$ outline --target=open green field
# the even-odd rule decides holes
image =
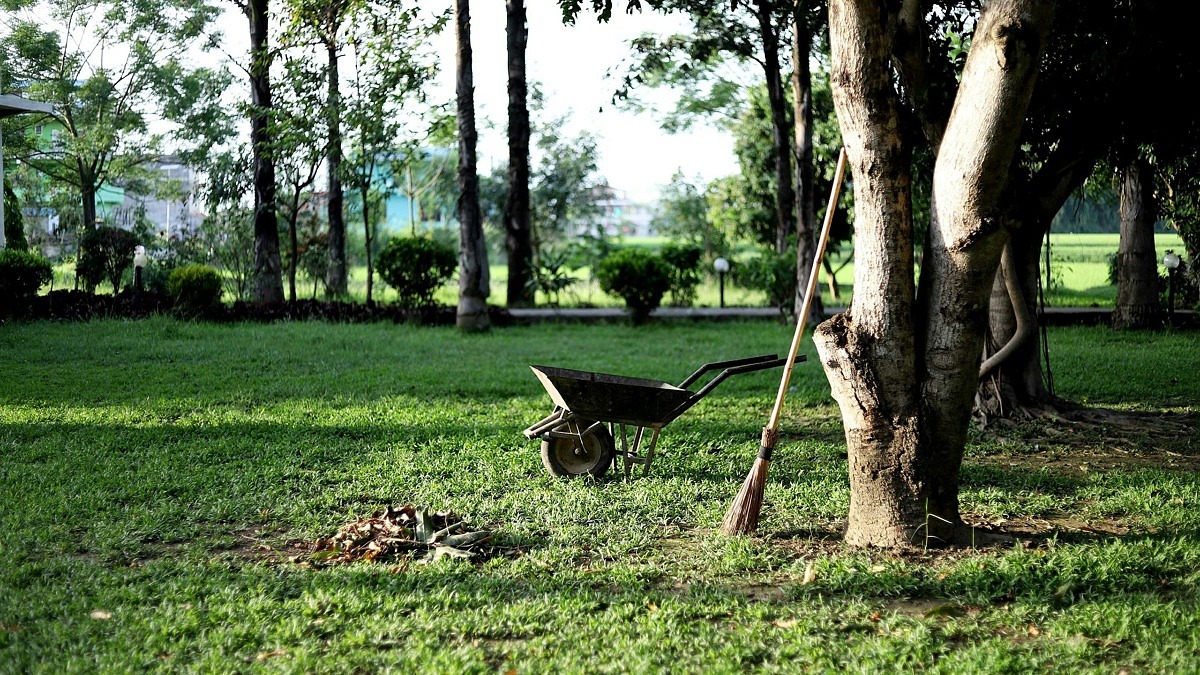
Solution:
[[[665,430],[650,474],[625,481],[616,471],[599,480],[552,480],[522,430],[552,408],[528,365],[541,364],[679,381],[702,362],[786,350],[792,329],[774,322],[533,326],[464,337],[452,329],[393,325],[211,325],[159,320],[0,324],[0,673],[190,672],[203,673],[551,673],[933,672],[1192,673],[1200,662],[1200,381],[1195,377],[1200,335],[1194,332],[1116,333],[1103,328],[1050,328],[1055,380],[1060,395],[1138,416],[1094,426],[1047,420],[973,433],[964,468],[963,508],[971,524],[1014,537],[1004,545],[900,555],[846,550],[839,539],[848,505],[845,448],[837,412],[815,360],[796,368],[757,536],[726,538],[713,531],[748,472],[778,383],[778,370],[732,378]],[[452,512],[494,535],[488,555],[472,560],[331,563],[313,555],[314,541],[385,507],[414,504]]]

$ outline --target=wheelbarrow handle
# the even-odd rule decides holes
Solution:
[[[718,369],[725,369],[747,365],[758,364],[774,361],[779,359],[778,354],[770,354],[731,360],[707,363],[703,365],[678,385],[678,388],[685,389],[696,381],[704,374],[710,371]],[[767,368],[778,366],[763,366]]]
[[[725,368],[673,412],[665,424],[676,419],[731,375],[741,374],[780,367],[787,363],[787,358],[781,358],[771,355],[770,360],[759,360],[763,357],[753,357],[749,359],[740,359],[741,364]],[[794,359],[793,364],[807,361],[807,356],[800,354]]]

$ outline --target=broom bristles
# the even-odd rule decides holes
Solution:
[[[751,533],[757,529],[758,522],[770,461],[760,456],[756,459],[739,492],[725,516],[719,529],[722,534],[731,536]]]

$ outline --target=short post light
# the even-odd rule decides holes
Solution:
[[[1168,324],[1173,326],[1174,300],[1174,296],[1176,281],[1176,274],[1181,265],[1181,259],[1179,255],[1168,249],[1163,257],[1162,262],[1168,273]]]
[[[143,270],[149,261],[143,245],[136,246],[133,260],[134,268],[134,287],[135,293],[140,294],[143,289]]]
[[[719,283],[719,307],[725,308],[725,297],[724,293],[725,281],[725,275],[730,271],[730,263],[726,258],[719,257],[714,260],[714,268],[718,275]]]

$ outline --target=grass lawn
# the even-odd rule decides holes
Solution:
[[[845,448],[839,418],[815,359],[795,370],[757,537],[726,538],[714,531],[750,467],[778,382],[778,370],[732,378],[664,430],[651,473],[625,481],[616,470],[600,480],[552,480],[522,430],[550,411],[551,402],[527,366],[541,364],[677,381],[705,361],[787,350],[791,329],[774,322],[532,326],[463,337],[452,329],[394,325],[207,325],[163,320],[0,324],[0,673],[185,672],[607,673],[878,672],[1195,672],[1200,661],[1200,542],[1199,333],[1116,333],[1103,328],[1051,328],[1055,381],[1063,397],[1154,417],[1098,428],[1044,420],[973,434],[963,472],[963,507],[971,523],[1018,537],[1002,546],[900,555],[846,550],[838,538],[848,507]],[[325,563],[312,555],[315,540],[385,507],[411,504],[453,512],[494,535],[492,555],[479,560]]]

